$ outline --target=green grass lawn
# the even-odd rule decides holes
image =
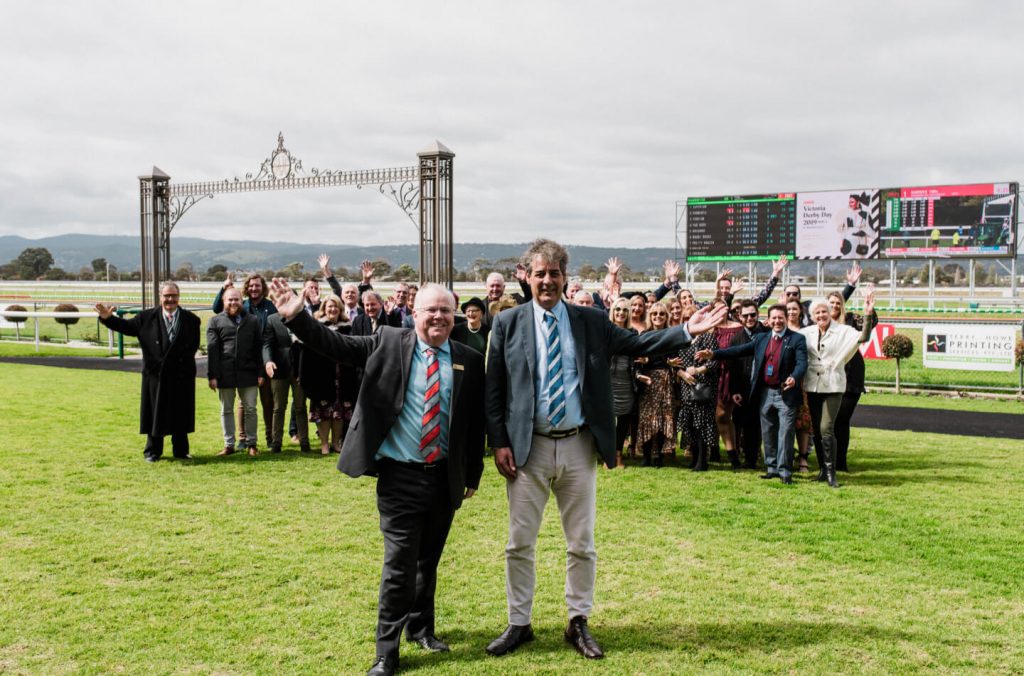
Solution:
[[[34,342],[28,343],[24,342],[20,343],[4,341],[0,343],[0,357],[44,357],[67,356],[81,356],[104,357],[111,356],[107,347],[69,347],[62,345],[56,345],[48,343],[41,343],[38,352]],[[126,350],[126,354],[135,354],[138,350]],[[116,347],[113,356],[117,356]]]
[[[587,663],[564,645],[564,544],[553,503],[539,538],[535,641],[507,658],[489,658],[482,649],[505,625],[503,555],[507,518],[503,484],[489,462],[480,491],[458,514],[440,570],[438,633],[453,645],[448,656],[403,649],[403,665],[424,673],[536,673],[853,672],[976,671],[1011,673],[1024,671],[1024,502],[1024,454],[1018,442],[855,429],[851,465],[838,492],[800,478],[792,488],[721,469],[698,476],[677,467],[599,472],[597,602],[590,625],[608,653],[604,663]],[[337,457],[303,456],[290,446],[280,455],[212,457],[221,445],[215,395],[197,382],[197,431],[192,437],[193,462],[143,463],[137,425],[139,376],[4,364],[0,366],[0,439],[0,671],[18,673],[360,673],[371,663],[381,545],[372,481],[343,478],[333,467]]]

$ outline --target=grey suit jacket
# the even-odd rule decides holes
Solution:
[[[493,318],[488,355],[486,392],[488,441],[492,448],[511,447],[517,466],[525,465],[528,460],[533,436],[535,405],[535,375],[538,368],[536,350],[533,302],[503,312]],[[684,326],[637,335],[610,322],[605,312],[591,308],[566,304],[574,341],[584,419],[592,431],[598,452],[608,467],[615,466],[615,419],[612,406],[610,360],[615,353],[635,356],[668,354],[684,347],[692,340]]]
[[[331,331],[302,311],[285,325],[304,342],[304,350],[313,350],[340,363],[365,368],[360,390],[338,464],[339,470],[352,477],[378,474],[374,457],[401,413],[407,388],[409,373],[417,338],[414,330],[383,327],[369,336],[344,335]],[[484,431],[483,415],[484,371],[483,355],[470,348],[450,340],[453,369],[453,380],[449,419],[448,476],[452,507],[457,509],[461,504],[465,488],[478,488],[483,469]]]

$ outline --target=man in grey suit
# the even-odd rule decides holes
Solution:
[[[569,621],[564,638],[588,659],[603,658],[603,650],[590,633],[586,622],[592,607],[596,567],[594,528],[596,513],[596,482],[598,455],[610,469],[615,466],[615,436],[609,362],[614,354],[640,355],[669,353],[688,345],[692,336],[710,329],[723,320],[728,308],[704,309],[693,315],[687,325],[639,336],[613,325],[603,311],[561,302],[569,256],[561,245],[543,238],[533,242],[524,254],[533,301],[494,316],[490,336],[486,396],[488,438],[499,472],[506,478],[509,503],[509,537],[506,549],[506,585],[509,627],[486,647],[491,655],[504,655],[533,638],[531,619],[535,579],[534,550],[545,506],[552,491],[556,497],[567,542],[566,599]]]
[[[399,645],[403,630],[408,640],[431,652],[447,652],[450,648],[436,636],[434,599],[438,565],[456,509],[477,490],[483,469],[484,427],[483,420],[484,362],[482,354],[448,339],[454,323],[455,303],[451,292],[436,284],[427,284],[415,298],[415,330],[384,326],[366,337],[334,333],[302,311],[301,301],[290,291],[285,280],[274,279],[272,287],[277,306],[289,329],[310,349],[345,364],[364,368],[364,377],[337,468],[352,477],[377,476],[377,503],[384,546],[376,639],[377,660],[367,674],[377,676],[393,675],[399,664]]]

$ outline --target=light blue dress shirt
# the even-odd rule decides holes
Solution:
[[[561,352],[563,382],[566,399],[565,417],[560,423],[559,430],[571,429],[584,424],[579,377],[576,360],[576,348],[568,313],[563,302],[559,301],[552,310],[557,322]],[[532,301],[534,316],[537,364],[535,378],[536,404],[534,418],[534,430],[545,434],[551,431],[552,427],[547,417],[549,400],[547,364],[547,334],[544,321],[545,310],[536,301]]]
[[[375,457],[378,461],[383,458],[402,462],[423,463],[424,459],[418,451],[423,427],[422,422],[425,406],[426,376],[427,359],[425,353],[431,346],[417,338],[417,345],[412,358],[403,407],[388,436],[380,447]],[[453,375],[450,341],[446,341],[441,347],[436,348],[440,371],[441,418],[440,427],[441,456],[447,458]]]

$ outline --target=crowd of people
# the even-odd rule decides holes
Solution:
[[[684,459],[694,471],[707,471],[712,463],[726,462],[734,469],[765,469],[764,477],[792,483],[792,474],[809,472],[812,443],[819,471],[817,479],[837,487],[835,472],[848,471],[850,421],[864,387],[864,361],[855,346],[867,339],[876,321],[871,290],[865,292],[865,317],[844,309],[861,273],[856,263],[847,274],[847,286],[822,299],[804,300],[799,285],[787,285],[777,302],[763,312],[787,263],[784,255],[774,263],[771,277],[755,296],[743,297],[743,282],[724,269],[716,281],[714,298],[701,302],[679,282],[679,264],[666,260],[663,283],[649,292],[623,291],[618,277],[621,261],[611,258],[601,288],[590,292],[578,280],[567,280],[561,298],[569,304],[602,310],[612,324],[640,336],[683,324],[703,305],[728,307],[726,321],[677,352],[633,359],[621,354],[612,355],[609,363],[616,432],[616,465],[666,466]],[[257,455],[260,418],[269,452],[280,453],[286,433],[302,452],[311,452],[314,435],[323,455],[340,452],[360,388],[362,371],[306,350],[283,323],[268,295],[268,281],[256,273],[237,286],[230,273],[211,304],[215,316],[207,324],[208,383],[219,394],[224,445],[219,456],[240,452]],[[360,265],[361,283],[340,283],[333,274],[327,254],[317,258],[321,275],[306,278],[301,291],[305,311],[333,332],[367,337],[385,326],[412,328],[417,285],[400,282],[386,300],[373,287],[374,268],[368,260]],[[494,271],[486,278],[486,296],[463,301],[450,338],[486,354],[490,326],[497,313],[532,301],[526,266],[518,265],[514,275],[520,291],[509,292],[503,274]],[[137,336],[137,326],[99,307],[101,317],[111,328]],[[144,456],[152,461],[161,457],[161,438],[151,434]],[[177,309],[177,287],[172,283],[166,289],[175,306],[165,317],[165,326],[176,321]],[[776,334],[782,342],[781,351],[755,340],[761,334]],[[193,320],[184,333],[197,330]],[[179,455],[188,456],[186,440]],[[321,278],[331,291],[323,292]]]
[[[780,256],[766,285],[750,298],[728,269],[719,274],[713,298],[702,302],[680,284],[678,263],[666,261],[664,281],[651,292],[625,292],[619,281],[620,261],[610,258],[602,288],[592,292],[566,276],[568,254],[551,240],[536,240],[514,273],[521,290],[509,294],[502,274],[488,276],[485,296],[461,302],[444,286],[399,284],[387,300],[373,289],[373,266],[364,261],[361,284],[339,284],[325,255],[318,260],[328,292],[311,276],[296,295],[285,280],[250,275],[238,288],[229,276],[213,302],[214,317],[207,324],[208,383],[219,394],[224,456],[239,452],[258,455],[260,417],[269,452],[280,453],[286,430],[303,452],[312,452],[309,423],[314,423],[322,455],[339,451],[338,469],[354,477],[374,475],[385,546],[377,629],[377,659],[368,674],[395,673],[401,635],[432,653],[449,649],[435,634],[433,607],[437,567],[455,510],[479,488],[486,443],[507,486],[510,513],[506,565],[509,624],[485,649],[493,656],[505,655],[533,639],[534,549],[549,494],[555,493],[567,544],[565,639],[585,658],[600,659],[604,653],[588,628],[597,566],[594,533],[597,464],[663,467],[681,453],[698,473],[723,460],[736,469],[757,468],[763,454],[764,477],[792,485],[794,472],[808,471],[809,445],[814,444],[821,481],[838,488],[836,472],[847,469],[850,419],[864,385],[864,368],[857,346],[868,338],[875,322],[873,289],[864,289],[863,317],[844,310],[861,274],[854,263],[845,288],[824,298],[804,300],[798,285],[785,286],[781,299],[761,315],[788,260]],[[180,307],[177,284],[164,282],[158,306],[126,320],[102,302],[95,307],[104,325],[139,339],[144,361],[140,432],[146,435],[145,459],[160,459],[165,436],[171,436],[174,457],[190,458],[188,434],[194,431],[194,382],[200,326],[198,316]]]

